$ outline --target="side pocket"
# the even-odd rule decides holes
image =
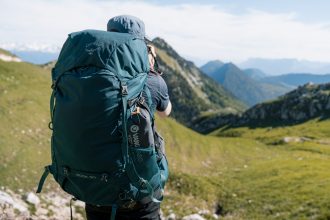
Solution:
[[[161,174],[161,184],[162,188],[164,188],[169,176],[168,163],[165,152],[165,142],[162,136],[155,130],[154,132],[155,148],[156,149],[158,166]]]
[[[144,148],[130,147],[131,154],[136,170],[140,176],[141,177],[147,180],[149,180],[155,175],[159,172],[156,159],[156,155],[154,149],[155,148],[150,147]]]
[[[160,170],[161,178],[161,184],[162,188],[164,188],[166,183],[168,179],[169,174],[168,163],[167,159],[165,155],[163,155],[163,157],[161,159],[158,163],[158,165]]]

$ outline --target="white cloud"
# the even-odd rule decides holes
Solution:
[[[74,0],[68,1],[32,0],[28,1],[2,0],[0,4],[0,12],[2,16],[0,23],[0,43],[22,43],[29,44],[36,43],[62,45],[68,33],[88,28],[105,29],[107,21],[110,17],[121,14],[131,14],[141,18],[146,24],[147,34],[152,37],[159,36],[163,38],[168,42],[181,54],[205,60],[216,59],[239,61],[252,57],[273,58],[292,58],[327,61],[330,56],[330,33],[329,24],[306,24],[297,20],[294,13],[284,14],[274,14],[251,9],[243,14],[232,14],[212,5],[191,4],[177,5],[166,5],[152,4],[140,1],[106,1]]]

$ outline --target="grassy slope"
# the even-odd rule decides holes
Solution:
[[[213,135],[222,136],[238,136],[237,140],[242,140],[246,139],[253,140],[264,145],[264,149],[270,149],[272,154],[265,154],[263,158],[255,161],[242,173],[238,177],[238,185],[237,189],[242,195],[242,199],[252,199],[251,205],[242,206],[247,210],[249,216],[257,215],[259,219],[263,214],[272,219],[329,219],[330,215],[329,205],[330,199],[330,175],[329,171],[330,165],[330,141],[329,137],[330,129],[330,120],[321,121],[316,119],[300,125],[274,128],[265,128],[251,129],[247,127],[232,129],[223,128],[213,132]],[[285,143],[282,141],[284,137],[306,137],[310,140],[303,142],[297,142]],[[257,211],[252,215],[252,209]]]
[[[35,181],[36,173],[39,172],[38,168],[45,164],[48,158],[49,132],[47,128],[47,124],[49,119],[47,107],[49,102],[48,97],[50,93],[49,80],[49,74],[40,68],[26,63],[22,63],[4,62],[0,61],[0,156],[0,185],[9,185],[15,188],[20,187],[27,188],[35,186]]]
[[[170,163],[171,174],[164,203],[162,205],[164,212],[169,213],[171,209],[180,216],[194,212],[198,209],[211,208],[217,203],[222,207],[225,219],[326,219],[330,214],[329,208],[330,196],[329,152],[326,138],[330,128],[330,121],[325,121],[318,123],[314,121],[295,127],[250,130],[246,127],[233,131],[226,130],[227,134],[241,134],[240,138],[220,138],[212,136],[202,136],[180,125],[172,119],[161,120],[157,119],[157,127],[166,138],[168,159]],[[34,190],[42,171],[42,167],[49,162],[49,132],[47,126],[49,118],[48,105],[50,90],[50,84],[49,71],[26,63],[6,63],[0,61],[0,185],[9,186],[13,189],[22,188],[26,190]],[[316,137],[311,142],[282,145],[272,145],[284,136],[297,136]],[[223,135],[224,131],[218,131]]]

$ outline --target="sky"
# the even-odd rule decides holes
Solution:
[[[58,51],[69,33],[86,29],[96,29],[105,30],[108,19],[116,15],[129,14],[139,17],[145,22],[147,35],[151,38],[160,37],[166,41],[181,55],[199,64],[211,60],[218,59],[225,61],[241,62],[249,58],[292,58],[316,61],[329,62],[330,50],[330,1],[322,0],[309,1],[311,0],[232,0],[205,1],[189,0],[178,1],[172,0],[163,1],[157,0],[134,1],[84,0],[28,0],[0,0],[0,47],[7,49],[37,49],[47,51]]]

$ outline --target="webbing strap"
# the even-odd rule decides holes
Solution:
[[[53,119],[55,108],[55,99],[56,91],[57,90],[53,89],[50,100],[50,114],[51,120],[49,124],[49,129],[53,130]]]
[[[49,166],[46,166],[43,174],[40,179],[36,193],[40,193],[42,190],[42,188],[46,179],[50,172],[50,170]]]
[[[72,201],[76,201],[77,199],[74,197],[73,196],[70,200],[70,216],[71,220],[73,220],[73,216],[72,205]]]
[[[111,214],[111,220],[115,220],[116,213],[117,209],[117,205],[115,204],[112,205]]]
[[[55,99],[55,90],[52,90],[52,92],[50,100],[50,110],[51,120],[53,117],[54,109],[55,101],[54,103]]]
[[[125,165],[127,164],[129,159],[128,152],[128,145],[127,128],[127,97],[126,95],[124,96],[123,94],[122,99],[122,105],[123,109],[122,116],[122,128],[123,132],[122,133],[123,137],[122,144],[122,148],[123,160]]]

